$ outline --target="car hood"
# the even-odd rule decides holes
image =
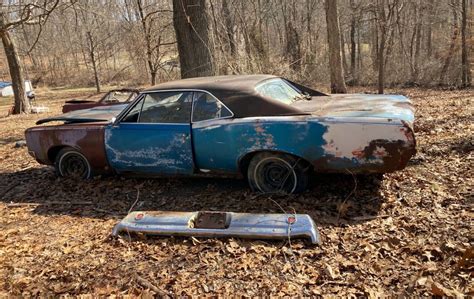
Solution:
[[[112,118],[117,116],[129,104],[121,104],[119,105],[105,106],[101,106],[88,109],[78,110],[52,117],[38,120],[35,124],[43,124],[48,122],[57,121],[63,121],[67,123],[78,123],[93,122],[102,121],[106,122],[111,121]]]
[[[398,95],[353,94],[337,94],[323,97],[312,97],[311,100],[305,101],[301,100],[293,103],[293,106],[313,115],[327,117],[348,117],[398,119],[411,123],[414,121],[414,109],[409,99],[404,96]]]

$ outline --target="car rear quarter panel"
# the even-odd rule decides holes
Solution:
[[[322,123],[327,128],[322,138],[326,141],[323,146],[324,152],[324,156],[317,159],[311,160],[316,170],[337,171],[349,170],[356,173],[367,173],[376,172],[380,173],[391,172],[402,169],[406,166],[409,160],[416,153],[416,145],[413,131],[406,123],[396,120],[379,118],[363,119],[325,119]]]
[[[63,147],[71,147],[76,149],[82,153],[88,160],[94,171],[99,173],[108,172],[111,170],[107,162],[104,144],[104,124],[98,123],[88,123],[86,124],[76,124],[49,126],[34,127],[26,130],[25,134],[29,152],[33,152],[37,161],[43,164],[54,164],[54,157],[51,155]]]
[[[241,160],[248,155],[260,151],[274,151],[288,153],[302,158],[311,163],[316,171],[325,172],[342,172],[349,170],[356,173],[389,172],[404,168],[410,157],[414,154],[415,146],[413,132],[400,121],[382,119],[320,118],[300,116],[285,117],[250,118],[212,121],[193,124],[193,140],[196,164],[201,169],[228,171],[237,171]]]

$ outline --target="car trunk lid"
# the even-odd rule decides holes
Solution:
[[[298,108],[305,112],[310,113],[315,116],[332,117],[379,118],[390,119],[399,119],[413,124],[414,118],[414,109],[409,99],[400,95],[351,94],[336,94],[325,97],[313,97],[308,101],[297,101],[291,105]]]

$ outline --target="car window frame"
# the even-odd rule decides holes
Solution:
[[[284,78],[280,77],[274,77],[276,78],[272,78],[266,79],[260,82],[256,85],[254,87],[255,93],[256,91],[259,95],[272,100],[272,101],[276,101],[291,106],[292,103],[287,103],[264,94],[257,89],[261,87],[264,85],[269,83],[273,81],[278,81],[278,80],[282,81],[288,85],[293,90],[301,95],[304,95],[304,93],[290,82]]]
[[[118,115],[114,124],[115,125],[122,123],[127,124],[136,124],[140,123],[138,121],[140,117],[144,102],[146,94],[139,94],[141,95],[137,96],[136,100],[131,103]],[[134,109],[137,105],[140,105],[141,104],[141,105],[138,116],[136,122],[123,122],[123,119],[128,116],[129,112]]]
[[[117,125],[121,123],[128,124],[144,124],[149,125],[153,124],[166,125],[182,125],[187,124],[187,125],[191,124],[194,102],[194,90],[182,89],[169,89],[165,90],[159,90],[147,92],[143,92],[138,94],[135,100],[132,101],[117,117],[113,125]],[[147,95],[158,93],[168,93],[170,92],[183,93],[187,92],[191,93],[191,112],[189,118],[189,122],[171,123],[153,122],[155,123],[145,122],[140,122],[140,118]],[[142,101],[140,111],[136,122],[122,122],[125,117],[127,117],[128,113],[140,103],[137,102]]]
[[[215,96],[211,93],[207,91],[203,90],[194,90],[191,115],[191,124],[197,123],[206,122],[214,120],[218,120],[225,119],[234,118],[235,115],[231,109],[229,108],[221,101]],[[209,119],[196,121],[193,120],[194,114],[194,104],[196,100],[196,93],[199,92],[205,93],[209,95],[213,98],[230,112],[232,114],[229,116],[227,116]]]
[[[169,92],[184,93],[188,92],[192,93],[192,92],[184,90],[161,90],[157,91],[153,91],[145,93],[144,93],[142,105],[136,124],[149,124],[147,125],[153,124],[157,124],[164,125],[162,124],[171,125],[178,125],[189,124],[191,123],[192,115],[192,110],[194,98],[194,94],[191,94],[192,99],[191,104],[191,110],[189,118],[189,122],[175,122],[177,123],[169,122],[140,122],[140,118],[143,110],[143,106],[146,100],[146,96],[149,95],[160,93],[171,93]]]
[[[191,125],[194,123],[208,122],[213,120],[217,120],[234,118],[235,116],[234,112],[214,95],[210,92],[206,90],[198,89],[165,89],[161,90],[158,90],[146,92],[140,92],[137,96],[116,118],[113,124],[115,126],[119,125],[122,121],[128,114],[138,103],[140,101],[145,98],[147,94],[155,93],[168,92],[193,92],[191,93],[199,92],[206,93],[214,98],[229,111],[230,111],[231,115],[229,116],[194,122],[192,120],[194,109],[194,93],[192,96],[191,117],[189,123],[142,123],[138,122],[132,123],[125,123],[128,124],[165,124],[169,125],[178,124],[187,124]],[[141,115],[141,108],[140,113]]]

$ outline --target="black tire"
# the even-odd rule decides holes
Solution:
[[[267,193],[276,193],[280,192],[289,194],[294,193],[301,193],[307,189],[309,178],[309,168],[306,162],[299,158],[290,155],[278,153],[263,152],[256,154],[251,160],[247,172],[247,176],[249,184],[252,190],[256,192]]]
[[[54,164],[57,175],[61,177],[74,178],[87,179],[92,176],[92,170],[90,164],[84,155],[78,151],[72,148],[68,147],[60,150],[55,159],[55,163]]]

